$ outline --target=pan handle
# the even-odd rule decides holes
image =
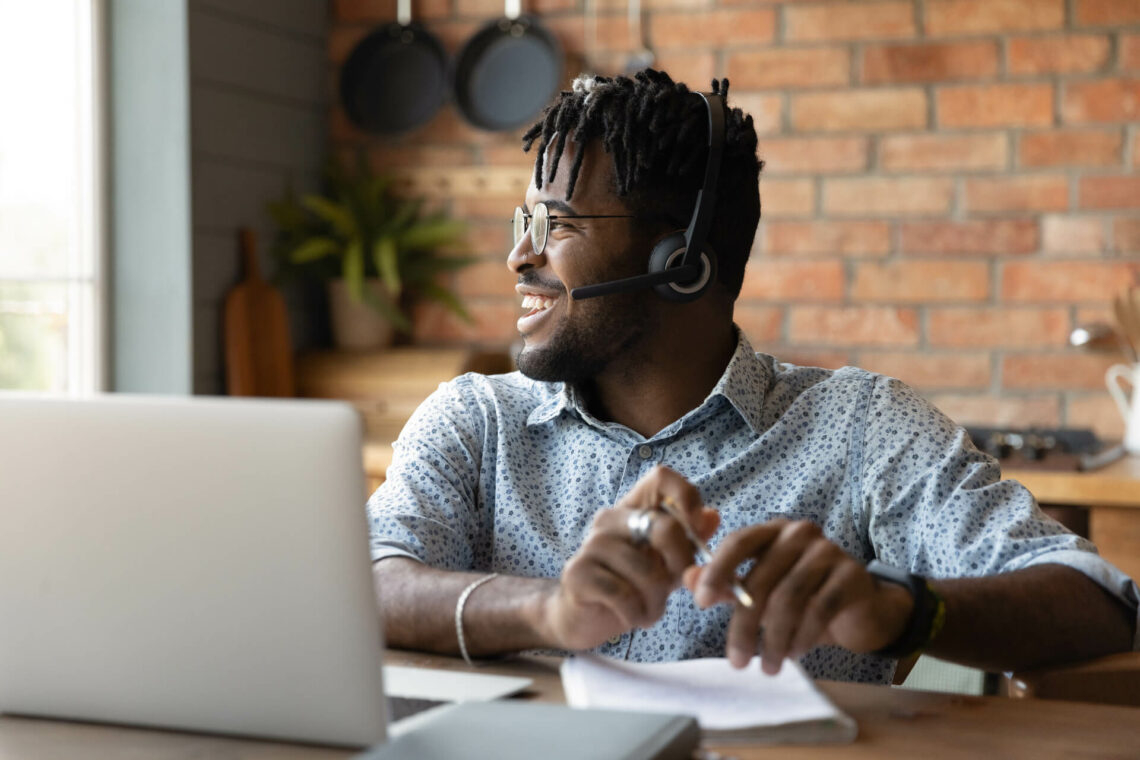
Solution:
[[[406,26],[411,23],[412,17],[412,0],[398,0],[397,7],[397,21],[402,26]]]
[[[521,0],[505,0],[505,16],[512,21],[516,20],[521,14]]]

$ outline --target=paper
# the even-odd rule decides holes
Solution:
[[[851,739],[854,735],[854,722],[824,697],[796,661],[786,661],[778,675],[770,676],[761,671],[758,657],[744,669],[736,670],[722,657],[662,663],[639,664],[588,656],[567,659],[560,670],[568,703],[573,706],[687,714],[694,715],[705,734],[734,734],[762,736],[768,727],[819,723],[820,727],[841,728],[840,736],[822,737],[818,740]],[[797,736],[797,740],[813,740],[810,731]]]

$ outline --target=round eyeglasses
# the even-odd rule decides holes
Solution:
[[[551,226],[551,222],[561,219],[601,219],[634,218],[635,215],[551,215],[545,203],[538,202],[532,213],[528,213],[520,206],[515,209],[513,220],[513,245],[517,246],[529,229],[533,251],[537,256],[544,251]]]

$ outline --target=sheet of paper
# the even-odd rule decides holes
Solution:
[[[592,656],[567,658],[561,668],[563,686],[569,704],[576,707],[593,707],[695,715],[703,730],[712,731],[771,726],[815,720],[850,720],[819,691],[797,663],[786,660],[779,674],[770,677],[761,670],[758,658],[741,670],[733,669],[726,659],[714,658],[647,664],[631,663]]]

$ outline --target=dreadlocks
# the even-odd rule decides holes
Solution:
[[[544,112],[541,118],[522,137],[525,152],[538,142],[534,179],[536,187],[542,188],[545,177],[555,177],[568,141],[576,144],[567,184],[567,201],[572,197],[585,152],[581,148],[598,138],[613,161],[617,193],[638,216],[666,218],[674,228],[687,226],[703,176],[707,158],[708,122],[706,106],[682,83],[676,83],[665,73],[647,68],[630,77],[579,76]],[[718,200],[708,240],[720,259],[719,278],[734,296],[738,295],[760,212],[758,180],[762,163],[756,159],[757,139],[751,116],[726,107],[726,135],[718,188]],[[729,84],[727,79],[712,81],[712,91],[727,98]]]

